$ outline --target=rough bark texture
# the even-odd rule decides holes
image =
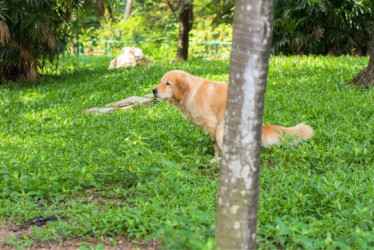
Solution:
[[[234,15],[234,24],[233,41],[231,54],[228,97],[225,126],[225,131],[217,209],[216,232],[216,247],[222,249],[255,249],[259,186],[259,167],[261,144],[261,130],[268,66],[268,61],[272,37],[272,24],[274,4],[272,0],[237,0]]]
[[[373,26],[371,42],[369,50],[370,54],[370,58],[369,63],[366,69],[362,70],[351,82],[352,83],[355,85],[359,86],[363,86],[366,87],[370,85],[374,85],[374,24]]]
[[[193,4],[192,0],[190,1],[184,1],[184,2],[180,4],[179,21],[179,32],[178,43],[177,58],[185,60],[187,60],[188,56],[189,38],[189,31],[191,30],[193,22]]]
[[[132,8],[132,0],[127,0],[125,12],[125,20],[127,20],[131,14]]]

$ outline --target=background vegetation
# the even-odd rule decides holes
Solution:
[[[219,166],[208,163],[213,157],[213,148],[208,136],[185,120],[177,110],[167,103],[161,102],[150,108],[140,107],[133,110],[118,111],[105,115],[84,115],[82,110],[116,101],[128,96],[149,94],[166,71],[176,68],[186,70],[196,75],[219,81],[227,81],[228,61],[194,61],[180,64],[160,63],[149,68],[142,67],[107,71],[110,57],[62,57],[57,75],[51,66],[39,82],[8,83],[0,86],[0,220],[20,225],[36,217],[56,215],[60,218],[43,228],[34,227],[28,238],[9,238],[5,240],[16,246],[31,244],[28,240],[63,240],[79,237],[89,239],[125,237],[141,240],[159,238],[165,248],[208,248],[214,245],[215,208]],[[283,247],[322,248],[369,248],[374,246],[373,167],[373,103],[374,95],[373,88],[365,91],[347,86],[348,82],[366,62],[367,58],[338,57],[271,57],[268,86],[264,122],[289,126],[306,120],[315,130],[315,138],[299,147],[275,147],[262,150],[261,188],[258,233],[258,247],[270,248]]]
[[[124,19],[125,2],[118,0],[76,1],[78,0],[60,1],[37,0],[29,1],[14,0],[10,1],[0,0],[0,64],[1,72],[0,81],[23,79],[35,79],[44,67],[46,60],[55,61],[57,56],[62,52],[94,54],[110,54],[117,55],[123,46],[136,46],[142,48],[153,61],[166,58],[172,59],[176,57],[178,34],[178,11],[172,12],[166,0],[161,1],[143,0],[133,1],[133,10],[130,19]],[[272,50],[273,54],[294,55],[314,54],[331,55],[367,55],[374,17],[374,5],[372,0],[299,0],[295,2],[276,0],[273,45]],[[232,18],[234,7],[234,1],[218,0],[194,0],[194,23],[190,35],[190,58],[227,59],[231,48],[226,43],[231,41],[232,33]]]
[[[273,52],[277,54],[297,54],[301,55],[305,54],[342,55],[346,54],[357,55],[366,55],[368,51],[374,17],[374,2],[365,0],[360,1],[352,0],[339,1],[321,0],[317,1],[301,0],[294,2],[290,1],[276,0],[274,27]]]
[[[317,1],[307,0],[290,1],[276,0],[274,23],[274,32],[272,54],[305,54],[342,55],[346,54],[357,55],[367,55],[374,17],[374,3],[369,0],[347,0],[341,1],[321,0]],[[153,43],[166,43],[175,51],[178,32],[178,18],[168,8],[166,2],[144,1],[135,1],[133,14],[131,20],[124,20],[120,17],[116,20],[108,20],[98,29],[89,31],[90,39],[113,39],[125,41],[133,41],[138,47],[140,42]],[[224,42],[231,41],[232,21],[234,6],[234,1],[212,0],[194,0],[194,26],[190,33],[192,37],[191,41],[192,45],[191,56],[204,57],[207,49],[220,49],[218,54],[227,58],[229,54],[224,45],[206,46],[198,43],[204,41],[215,41]],[[123,44],[113,45],[113,48],[120,48]],[[88,51],[95,48],[87,47]],[[176,56],[171,53],[169,57]],[[118,9],[123,9],[121,5]]]
[[[47,60],[52,62],[57,59],[60,52],[66,47],[71,29],[70,20],[72,12],[78,8],[78,4],[74,0],[68,1],[46,1],[42,0],[30,1],[24,1],[18,0],[8,1],[0,0],[0,83],[9,80],[37,79],[40,68],[43,69]]]

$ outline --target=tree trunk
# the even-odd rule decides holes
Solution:
[[[225,130],[219,188],[216,221],[216,247],[222,249],[255,249],[259,186],[259,174],[262,120],[270,49],[272,38],[273,0],[237,0],[234,14],[233,39],[230,63],[229,86],[225,125]]]
[[[178,43],[177,58],[180,59],[187,60],[188,56],[189,38],[189,31],[191,30],[193,22],[193,1],[191,0],[189,1],[185,1],[180,5],[179,20],[179,32]]]
[[[369,63],[366,69],[363,70],[350,82],[358,86],[361,86],[366,87],[370,85],[374,85],[374,24],[372,30],[372,36],[369,51],[369,57],[370,55]]]
[[[127,20],[131,14],[132,8],[132,0],[127,0],[125,12],[125,20]]]

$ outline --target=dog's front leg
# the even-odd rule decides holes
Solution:
[[[215,159],[219,159],[221,154],[221,151],[218,145],[217,146],[217,142],[214,142],[214,148],[215,152],[214,156],[215,154]]]
[[[220,155],[221,157],[223,142],[224,130],[224,126],[225,125],[221,124],[217,126],[215,133],[215,138],[212,140],[214,141],[215,157],[211,162],[212,163],[214,163],[220,160],[221,159]]]
[[[208,161],[211,163],[209,164],[215,164],[221,160],[221,157],[220,156],[221,152],[219,147],[216,142],[215,140],[214,144],[215,156],[212,160]]]

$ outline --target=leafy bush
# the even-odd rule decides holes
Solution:
[[[318,1],[310,0],[299,0],[295,2],[281,0],[277,0],[274,15],[274,30],[272,51],[276,54],[318,54],[341,55],[345,54],[360,55],[366,55],[369,45],[374,17],[374,5],[372,1],[364,0],[350,0],[338,1],[322,0]]]
[[[231,42],[232,36],[232,25],[230,24],[222,23],[214,26],[211,19],[200,18],[202,19],[198,19],[194,25],[194,29],[191,30],[190,35],[190,53],[193,57],[214,59],[218,59],[222,60],[230,58],[231,48],[231,44],[224,44],[224,42]]]
[[[286,1],[277,0],[274,13],[274,29],[272,54],[295,54],[299,55],[308,54],[339,55],[349,54],[354,55],[367,55],[374,17],[374,5],[372,0],[349,0],[339,1],[321,0],[317,1],[311,0]],[[177,16],[170,11],[164,1],[158,2],[148,0],[135,3],[132,17],[128,20],[124,20],[121,14],[117,22],[104,22],[96,35],[97,39],[113,39],[125,41],[132,41],[128,44],[142,47],[140,41],[147,43],[146,47],[152,47],[153,55],[159,59],[158,54],[169,54],[168,58],[174,58],[177,44],[178,21]],[[234,1],[208,0],[194,1],[194,24],[190,34],[190,56],[197,58],[225,59],[229,57],[231,47],[218,43],[208,44],[200,43],[205,41],[226,42],[232,41],[232,18],[234,7]],[[115,55],[125,43],[111,44],[111,46]],[[104,51],[106,44],[98,42],[96,50]],[[169,53],[161,53],[164,49]]]
[[[0,82],[8,80],[36,79],[38,75],[38,70],[45,66],[46,60],[54,61],[58,55],[65,46],[67,42],[69,28],[68,21],[71,16],[71,9],[75,8],[75,1],[46,1],[42,0],[28,1],[14,0],[16,1],[0,1]]]
[[[81,39],[83,44],[84,53],[94,52],[107,53],[108,47],[112,55],[118,55],[124,46],[133,46],[141,48],[149,58],[156,61],[175,58],[177,47],[177,43],[178,27],[177,22],[167,25],[161,28],[157,26],[158,30],[155,31],[149,24],[146,18],[142,16],[134,16],[127,20],[120,18],[118,22],[111,20],[103,21],[100,28],[96,29],[91,33],[87,36],[86,31],[82,31]],[[190,55],[195,58],[225,59],[229,58],[231,49],[231,44],[223,44],[220,42],[230,42],[232,35],[232,28],[230,24],[222,23],[214,28],[210,19],[201,18],[196,20],[194,27],[190,33]],[[203,43],[207,41],[217,41],[217,43]],[[91,28],[89,31],[93,31]]]
[[[172,58],[175,56],[177,45],[177,33],[178,29],[177,24],[174,24],[174,29],[167,32],[155,32],[150,25],[147,25],[147,21],[141,16],[136,16],[126,20],[122,18],[117,22],[110,20],[103,22],[100,28],[95,31],[95,37],[101,41],[96,43],[94,47],[94,50],[104,51],[109,45],[111,54],[118,55],[121,50],[124,46],[133,46],[141,48],[145,53],[149,57],[153,60],[158,60],[168,58]],[[106,44],[105,40],[115,40],[115,43]]]

